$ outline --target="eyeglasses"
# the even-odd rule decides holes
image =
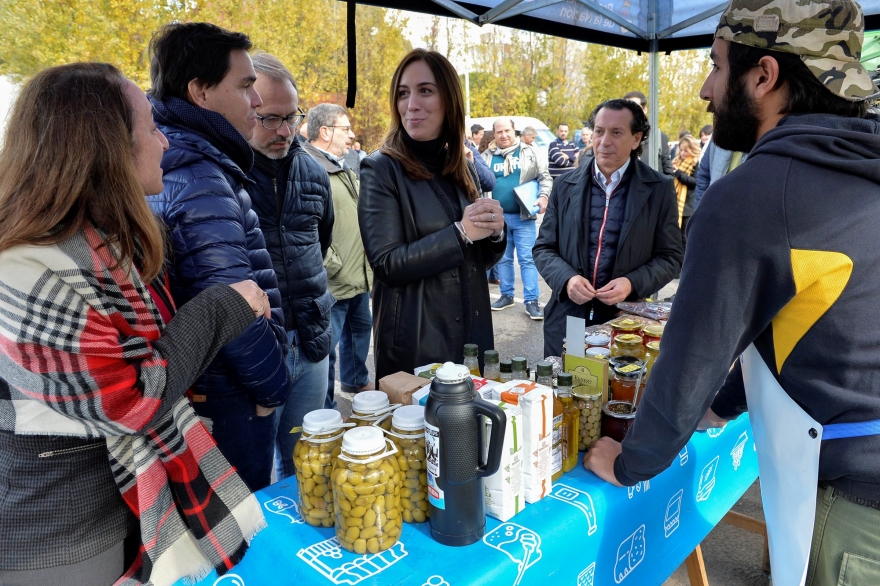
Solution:
[[[286,117],[270,116],[267,117],[257,116],[264,128],[268,130],[275,130],[281,127],[282,122],[286,123],[289,129],[293,130],[301,124],[305,118],[306,114],[301,108],[297,108],[297,114],[292,114]]]
[[[327,126],[325,127],[332,128],[338,128],[343,129],[346,133],[351,132],[352,127],[351,125],[343,126],[336,126],[330,125],[332,126]]]

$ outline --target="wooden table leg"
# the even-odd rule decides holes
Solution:
[[[709,586],[708,578],[707,576],[701,549],[699,544],[692,553],[685,560],[690,583],[691,586]]]

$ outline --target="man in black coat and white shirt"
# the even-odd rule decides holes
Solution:
[[[585,318],[588,325],[606,322],[616,314],[616,303],[649,295],[671,281],[680,268],[683,258],[675,195],[671,179],[653,170],[638,159],[651,128],[642,109],[630,100],[617,99],[604,102],[593,111],[590,120],[593,126],[593,157],[587,158],[578,168],[555,183],[533,252],[535,263],[541,275],[554,292],[545,310],[544,337],[544,355],[560,355],[568,315]]]

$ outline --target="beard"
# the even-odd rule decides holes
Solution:
[[[735,80],[729,80],[723,102],[710,103],[708,110],[714,114],[712,139],[717,146],[728,151],[748,152],[754,147],[760,124],[757,105],[753,97],[747,93],[742,78]]]
[[[253,149],[259,152],[268,158],[273,159],[283,159],[288,153],[294,139],[292,135],[288,139],[282,140],[273,140],[263,143],[258,143],[254,140],[251,141],[251,145]]]

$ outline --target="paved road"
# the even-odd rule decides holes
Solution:
[[[763,550],[763,538],[738,528],[721,524],[714,529],[702,544],[702,549],[710,586],[765,586],[770,583],[767,576],[761,569]],[[535,363],[543,358],[543,333],[541,321],[534,321],[529,318],[522,303],[522,287],[517,268],[515,292],[516,305],[500,312],[493,312],[495,346],[503,359],[515,356],[526,356],[533,370]],[[748,515],[763,519],[759,489],[756,482],[733,509]],[[683,565],[665,582],[663,586],[690,586],[686,570]],[[337,396],[340,410],[346,415],[350,413],[351,396],[340,391],[337,384]],[[552,293],[543,280],[539,280],[541,307],[545,305]],[[674,294],[677,288],[676,280],[660,291],[659,299],[664,299]],[[489,285],[492,302],[500,296],[499,286]],[[372,347],[368,363],[373,374]]]

